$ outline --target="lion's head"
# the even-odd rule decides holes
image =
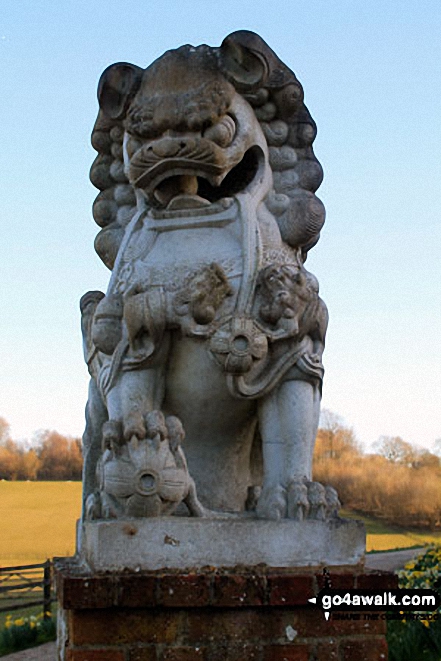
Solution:
[[[283,239],[294,247],[302,247],[304,253],[315,243],[324,220],[324,207],[314,194],[321,182],[322,172],[311,146],[315,136],[315,125],[303,101],[303,90],[292,71],[285,66],[261,38],[252,32],[238,31],[227,37],[219,48],[185,46],[167,52],[146,69],[125,63],[113,64],[101,76],[98,92],[100,111],[93,131],[92,144],[99,153],[91,169],[91,180],[101,191],[94,204],[94,218],[103,229],[96,239],[96,251],[111,269],[126,226],[140,201],[151,208],[180,212],[209,205],[248,189],[259,187],[266,204],[278,221]]]

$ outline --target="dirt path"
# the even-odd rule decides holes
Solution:
[[[406,563],[416,556],[425,551],[425,547],[408,549],[397,551],[383,552],[366,555],[366,568],[371,569],[376,569],[390,571],[396,571],[402,569]]]
[[[25,650],[1,657],[2,661],[56,661],[56,645],[54,641],[31,649]]]

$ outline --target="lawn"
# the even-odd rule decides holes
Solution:
[[[75,526],[81,510],[81,482],[14,482],[0,481],[0,567],[36,563],[55,556],[73,555],[75,547]],[[397,527],[353,512],[343,511],[341,516],[351,518],[357,518],[364,521],[367,531],[367,550],[385,550],[423,545],[429,543],[441,543],[441,533],[418,532]]]
[[[426,544],[441,544],[441,532],[417,531],[414,529],[407,529],[393,525],[378,519],[364,516],[357,512],[344,510],[339,514],[345,518],[352,518],[360,520],[364,522],[367,532],[366,551],[383,551],[395,549],[401,549],[419,546],[423,546]]]
[[[75,548],[75,524],[81,513],[81,482],[16,482],[0,481],[0,566],[11,566],[38,563],[54,556],[72,555]]]

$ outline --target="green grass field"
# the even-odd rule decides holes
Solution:
[[[54,556],[73,555],[75,547],[75,534],[76,520],[80,517],[81,503],[81,482],[14,482],[0,481],[0,567],[28,564],[41,562]],[[441,533],[415,532],[387,524],[381,521],[366,517],[353,512],[343,511],[341,516],[351,518],[357,518],[364,521],[367,531],[367,551],[377,551],[418,546],[430,543],[441,543]]]

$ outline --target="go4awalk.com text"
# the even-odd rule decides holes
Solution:
[[[323,609],[326,619],[329,619],[331,612],[334,619],[348,619],[343,617],[337,618],[337,614],[351,611],[351,615],[361,615],[360,611],[368,611],[373,615],[372,611],[389,611],[404,619],[419,619],[406,617],[414,611],[419,611],[415,615],[422,614],[424,619],[434,619],[435,612],[441,603],[440,595],[435,590],[427,589],[415,589],[411,590],[401,589],[394,589],[378,592],[364,589],[341,590],[326,588],[319,592],[317,596],[309,599],[309,602],[315,604]],[[361,619],[360,617],[348,618],[351,619]],[[387,619],[398,619],[393,616]]]

